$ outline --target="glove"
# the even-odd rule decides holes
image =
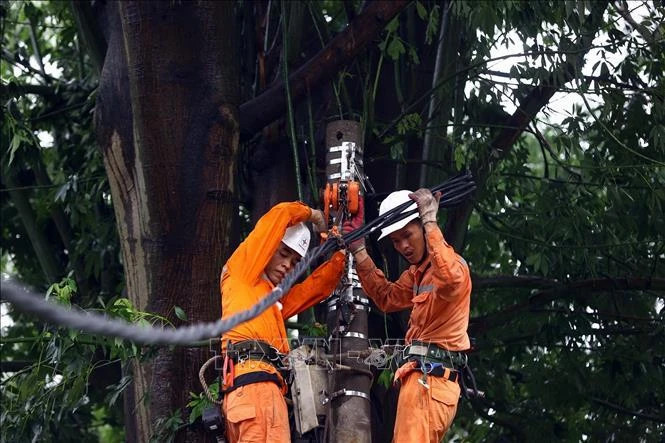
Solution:
[[[441,192],[437,192],[433,195],[429,189],[421,188],[416,191],[416,192],[409,194],[409,198],[416,202],[418,209],[421,221],[423,224],[430,222],[436,223],[436,216],[438,211],[439,203],[441,196]]]
[[[359,201],[358,209],[357,213],[343,223],[342,229],[344,234],[351,232],[363,226],[364,214],[364,199],[360,196]],[[365,247],[365,242],[364,237],[353,242],[348,246],[350,251],[354,253],[360,250]]]
[[[313,209],[311,211],[311,215],[308,221],[312,223],[316,232],[326,232],[327,228],[327,224],[324,218],[323,212],[321,210]]]

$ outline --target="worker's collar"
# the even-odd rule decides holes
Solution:
[[[431,259],[429,254],[427,250],[426,250],[424,254],[424,258],[419,264],[413,265],[412,264],[410,268],[413,275],[422,275],[430,265],[431,263]]]
[[[274,286],[265,273],[262,273],[261,278],[267,283],[270,288],[270,290],[274,289],[276,287]],[[280,311],[283,309],[283,304],[277,300],[276,305]]]
[[[271,281],[269,279],[265,272],[264,271],[261,275],[261,277],[269,286],[271,290],[274,289],[275,285],[273,285]]]

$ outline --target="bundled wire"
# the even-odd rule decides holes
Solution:
[[[341,238],[344,244],[349,244],[376,231],[406,218],[417,212],[418,208],[408,209],[412,206],[416,206],[414,201],[408,201],[390,210],[363,226],[355,230],[341,236]],[[476,188],[470,172],[465,172],[450,179],[430,189],[431,193],[441,192],[442,196],[438,206],[444,208],[456,206],[467,198]]]
[[[255,318],[282,298],[290,289],[296,281],[315,260],[379,229],[401,220],[415,213],[418,209],[408,209],[415,202],[406,202],[375,219],[360,228],[343,235],[340,242],[337,238],[330,238],[324,243],[312,249],[274,289],[251,308],[215,322],[202,323],[176,328],[142,326],[106,316],[85,311],[65,308],[47,301],[40,295],[32,292],[12,280],[3,280],[0,291],[1,298],[10,302],[18,309],[26,313],[33,314],[47,322],[70,328],[83,330],[90,333],[121,338],[137,343],[152,345],[189,345],[210,338],[217,338],[239,324]],[[460,203],[475,190],[475,185],[469,172],[452,178],[430,190],[434,193],[442,192],[441,207],[450,207]]]

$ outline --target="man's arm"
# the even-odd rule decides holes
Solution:
[[[312,215],[312,210],[304,204],[299,202],[278,203],[266,213],[257,223],[255,227],[243,242],[239,246],[226,263],[226,271],[232,274],[235,278],[246,282],[253,283],[260,277],[269,261],[278,248],[287,228],[300,222],[308,221]]]
[[[383,273],[376,266],[366,250],[364,237],[350,244],[349,249],[354,257],[357,272],[365,292],[377,305],[383,312],[392,312],[410,308],[412,304],[411,300],[413,296],[412,288],[413,284],[411,275],[405,271],[395,283],[389,282]],[[343,225],[344,234],[354,231],[362,226],[364,218],[364,200],[360,198],[358,213]]]
[[[345,255],[343,251],[338,251],[326,262],[320,266],[306,279],[301,283],[292,287],[292,288],[282,299],[282,315],[285,320],[292,316],[301,312],[310,307],[315,305],[327,297],[333,292],[341,277],[345,267]]]
[[[447,244],[439,227],[436,223],[426,223],[425,227],[426,239],[430,253],[432,265],[432,273],[436,290],[434,295],[446,300],[450,300],[464,295],[469,293],[471,288],[471,280],[469,268],[465,260],[459,255],[454,250],[451,246]]]
[[[413,298],[413,280],[411,274],[406,270],[395,283],[387,280],[383,272],[377,268],[364,246],[355,250],[354,254],[354,258],[356,262],[356,269],[364,290],[367,294],[383,312],[392,312],[410,308],[412,305],[411,299]]]
[[[441,193],[432,194],[429,189],[421,188],[408,196],[417,203],[421,221],[425,232],[425,238],[432,265],[432,270],[435,288],[434,295],[445,300],[450,300],[470,293],[471,286],[470,273],[466,263],[445,240],[437,222],[437,215]]]

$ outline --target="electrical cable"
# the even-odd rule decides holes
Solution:
[[[69,309],[50,302],[11,279],[3,280],[0,290],[0,297],[12,303],[18,310],[35,315],[46,322],[105,336],[111,336],[149,345],[177,345],[186,346],[205,339],[216,338],[243,322],[253,319],[281,299],[291,288],[296,281],[315,260],[379,229],[401,220],[415,213],[417,209],[404,211],[415,202],[405,202],[373,220],[365,225],[340,237],[331,237],[327,241],[311,250],[276,287],[251,308],[215,322],[202,323],[176,328],[145,326],[130,323],[126,321],[77,309]],[[454,177],[441,184],[431,188],[432,193],[442,192],[441,207],[448,207],[458,204],[471,194],[475,189],[471,174],[467,172]]]

